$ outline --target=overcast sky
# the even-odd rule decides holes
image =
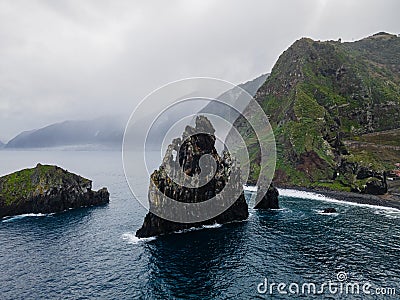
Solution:
[[[111,114],[128,114],[143,97],[159,86],[182,78],[199,76],[216,77],[236,83],[244,82],[270,71],[280,54],[297,39],[304,36],[323,40],[341,38],[346,41],[356,40],[380,31],[400,33],[400,0],[328,0],[258,1],[210,0],[110,1],[52,1],[4,1],[0,0],[0,140],[6,141],[20,132],[69,119],[88,119]]]

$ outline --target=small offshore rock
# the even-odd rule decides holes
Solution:
[[[277,189],[271,184],[268,189],[268,190],[262,198],[260,202],[259,200],[254,208],[257,209],[279,209],[279,193]]]
[[[337,213],[337,210],[335,208],[329,207],[331,208],[325,208],[322,213],[326,214],[333,213]]]

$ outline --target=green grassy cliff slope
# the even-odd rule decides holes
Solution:
[[[255,98],[270,118],[277,142],[277,166],[274,180],[278,185],[287,186],[324,187],[337,190],[368,192],[368,185],[374,181],[383,181],[383,172],[389,170],[394,163],[400,159],[398,131],[393,131],[391,136],[380,139],[390,144],[383,155],[374,155],[376,148],[366,147],[368,142],[360,143],[365,140],[373,140],[373,144],[379,145],[379,138],[373,138],[372,134],[400,128],[400,38],[386,33],[381,33],[351,44],[338,41],[320,42],[305,38],[298,40],[280,56],[270,76],[257,92]],[[238,119],[235,124],[247,138],[248,147],[253,160],[252,177],[258,176],[256,162],[260,160],[253,134],[242,119]]]

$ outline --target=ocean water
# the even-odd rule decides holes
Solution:
[[[318,286],[325,282],[338,281],[337,274],[346,274],[348,282],[371,283],[371,294],[324,294],[323,299],[383,299],[376,292],[376,288],[394,288],[398,295],[385,297],[395,300],[400,293],[400,211],[339,202],[314,195],[285,190],[281,191],[281,209],[263,212],[251,210],[248,221],[216,226],[144,240],[135,239],[134,234],[143,221],[146,211],[133,197],[124,178],[120,153],[111,151],[97,152],[73,151],[0,151],[0,175],[26,167],[33,167],[37,162],[57,164],[71,171],[92,179],[96,189],[106,185],[111,193],[110,205],[92,208],[84,208],[51,215],[28,215],[2,219],[0,225],[0,299],[285,299],[289,297],[274,290],[272,294],[260,294],[257,290],[258,285],[267,279],[269,283],[314,283]],[[141,176],[135,182],[137,190],[143,195],[147,194],[148,179]],[[320,212],[327,207],[335,207],[339,213],[325,215]],[[310,298],[310,294],[298,294],[303,298]]]

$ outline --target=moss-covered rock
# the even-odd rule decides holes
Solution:
[[[92,191],[92,182],[89,180],[78,175],[71,173],[56,166],[38,164],[35,168],[22,170],[2,177],[0,177],[0,217],[29,213],[48,213],[59,212],[71,208],[104,204],[109,202],[109,194],[106,188],[97,191]]]

